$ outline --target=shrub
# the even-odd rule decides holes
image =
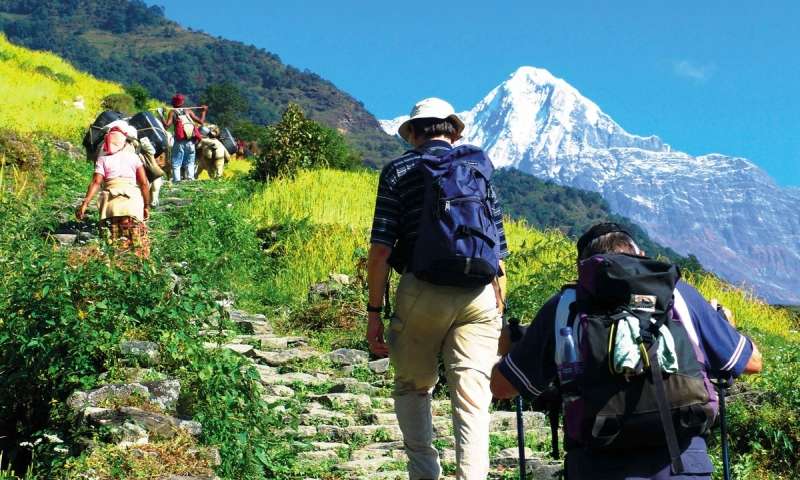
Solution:
[[[39,168],[42,163],[42,154],[31,136],[26,134],[16,132],[6,128],[0,128],[0,163],[10,166],[30,171]]]
[[[119,112],[125,115],[132,115],[136,110],[136,100],[130,95],[126,93],[115,93],[105,97],[101,103],[102,108]]]
[[[291,103],[283,114],[280,122],[267,127],[261,146],[262,151],[257,159],[254,171],[254,178],[261,180],[284,176],[292,178],[301,169],[328,167],[342,169],[352,169],[358,164],[359,158],[348,147],[343,137],[337,132],[305,117],[300,107]]]
[[[136,83],[133,83],[125,86],[125,93],[132,97],[134,101],[135,108],[140,111],[148,109],[148,102],[150,98],[150,94],[148,90],[140,84]]]

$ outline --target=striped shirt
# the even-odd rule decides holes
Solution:
[[[410,258],[417,237],[424,199],[424,183],[422,172],[416,167],[422,156],[418,152],[410,151],[386,165],[383,169],[380,176],[371,233],[371,243],[380,243],[394,248],[389,263],[401,273]],[[509,255],[503,226],[502,211],[494,191],[490,185],[489,198],[494,220],[499,234],[501,260]],[[442,156],[453,148],[447,141],[433,140],[422,146],[419,150],[434,156]]]

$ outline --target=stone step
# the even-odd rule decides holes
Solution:
[[[367,364],[370,355],[365,351],[353,349],[340,348],[328,354],[329,358],[334,365],[343,366],[348,366],[362,364]]]
[[[90,425],[105,426],[119,426],[129,423],[137,425],[146,430],[150,438],[169,439],[174,438],[181,430],[194,436],[199,436],[202,432],[202,426],[196,421],[181,419],[167,415],[143,410],[133,407],[108,408],[88,407],[83,410],[83,417]]]
[[[543,457],[541,453],[535,452],[528,448],[525,449],[526,465],[526,470],[527,474],[536,479],[556,479],[561,478],[561,472],[563,468],[562,462]],[[493,467],[504,467],[508,469],[517,469],[519,464],[518,448],[512,447],[501,451],[491,462]]]
[[[373,438],[378,435],[389,441],[398,441],[402,440],[402,434],[398,426],[394,426],[368,425],[343,427],[328,425],[321,425],[317,427],[317,433],[324,437],[335,441],[348,442],[359,436],[369,438]]]
[[[260,314],[249,314],[249,313],[234,309],[229,309],[228,313],[232,322],[236,324],[243,333],[248,334],[254,334],[258,335],[263,334],[269,334],[273,332],[272,326],[267,320],[265,316]]]
[[[376,458],[378,459],[353,460],[336,465],[335,469],[342,472],[347,472],[360,475],[369,475],[369,478],[378,478],[376,475],[383,466],[394,461],[392,459],[384,458]]]
[[[355,419],[351,416],[341,412],[318,408],[312,408],[307,413],[300,415],[300,421],[301,425],[312,425],[336,423],[340,425],[348,426],[356,424]]]
[[[490,431],[498,431],[516,429],[516,412],[500,411],[494,411],[491,415]],[[547,418],[542,412],[525,411],[523,414],[523,424],[526,430],[537,428],[549,428],[549,423]]]
[[[308,385],[320,385],[329,381],[329,377],[327,375],[318,373],[313,375],[311,374],[300,372],[294,372],[279,374],[259,371],[261,383],[265,385],[291,385],[297,383]]]
[[[277,367],[284,366],[295,362],[302,361],[320,356],[320,352],[310,348],[304,347],[300,347],[289,350],[277,351],[267,351],[256,349],[254,351],[254,356],[257,360],[270,366]]]
[[[358,410],[367,411],[371,410],[372,401],[368,395],[362,394],[340,393],[331,393],[312,397],[324,406],[337,410]]]
[[[330,461],[339,461],[340,457],[335,450],[314,450],[310,451],[300,452],[298,455],[298,459],[302,462],[320,463]]]
[[[329,389],[329,393],[342,393],[363,394],[372,395],[375,391],[377,389],[367,382],[362,382],[353,378],[345,377],[336,380],[333,386]]]
[[[311,446],[316,450],[339,450],[348,448],[347,444],[335,442],[311,442]]]

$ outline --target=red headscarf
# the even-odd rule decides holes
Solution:
[[[104,141],[103,150],[106,155],[112,155],[120,151],[124,148],[127,141],[128,134],[121,128],[116,126],[109,130],[105,137]],[[112,139],[113,135],[121,135],[123,139],[120,146],[120,140],[118,136]],[[119,147],[116,151],[112,151],[112,144]]]
[[[180,107],[184,104],[185,100],[185,96],[179,93],[175,95],[174,95],[172,99],[172,106],[178,108],[176,107]]]

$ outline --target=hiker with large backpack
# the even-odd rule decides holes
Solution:
[[[540,310],[518,345],[498,363],[492,373],[492,391],[497,398],[509,398],[520,394],[536,402],[557,390],[564,408],[565,472],[568,480],[597,479],[711,479],[712,464],[707,452],[706,438],[718,414],[718,398],[709,378],[761,372],[761,356],[753,342],[735,329],[730,312],[706,301],[697,290],[681,280],[677,266],[644,257],[630,234],[616,224],[605,223],[592,228],[578,240],[578,281],[550,299]]]
[[[457,479],[462,480],[485,480],[489,471],[490,373],[497,358],[505,282],[502,260],[507,254],[501,211],[490,183],[493,167],[487,155],[476,146],[452,146],[460,138],[464,125],[447,102],[433,97],[416,103],[409,120],[400,125],[399,134],[415,148],[384,167],[379,180],[368,262],[369,289],[367,338],[371,352],[379,356],[389,355],[395,371],[394,399],[397,418],[403,435],[410,480],[439,479],[441,472],[439,454],[433,443],[431,396],[438,379],[438,357],[442,356],[451,399],[457,461]],[[388,279],[391,267],[401,275],[397,289],[394,313],[388,311]],[[381,312],[390,319],[385,340]]]
[[[145,167],[137,151],[139,144],[137,130],[123,120],[117,120],[108,125],[96,156],[95,169],[85,197],[75,212],[77,220],[84,220],[89,203],[100,192],[99,206],[101,234],[122,250],[129,250],[142,257],[149,256],[150,246],[148,232],[145,222],[149,218],[150,196],[150,187]]]
[[[202,125],[205,121],[208,107],[204,105],[200,107],[201,113],[199,117],[190,109],[184,107],[185,97],[181,94],[176,94],[172,99],[173,109],[169,111],[163,126],[168,128],[174,125],[174,143],[172,151],[172,182],[180,182],[182,178],[181,169],[186,167],[186,180],[195,180],[195,170],[196,142],[201,139],[200,131],[197,124]]]

